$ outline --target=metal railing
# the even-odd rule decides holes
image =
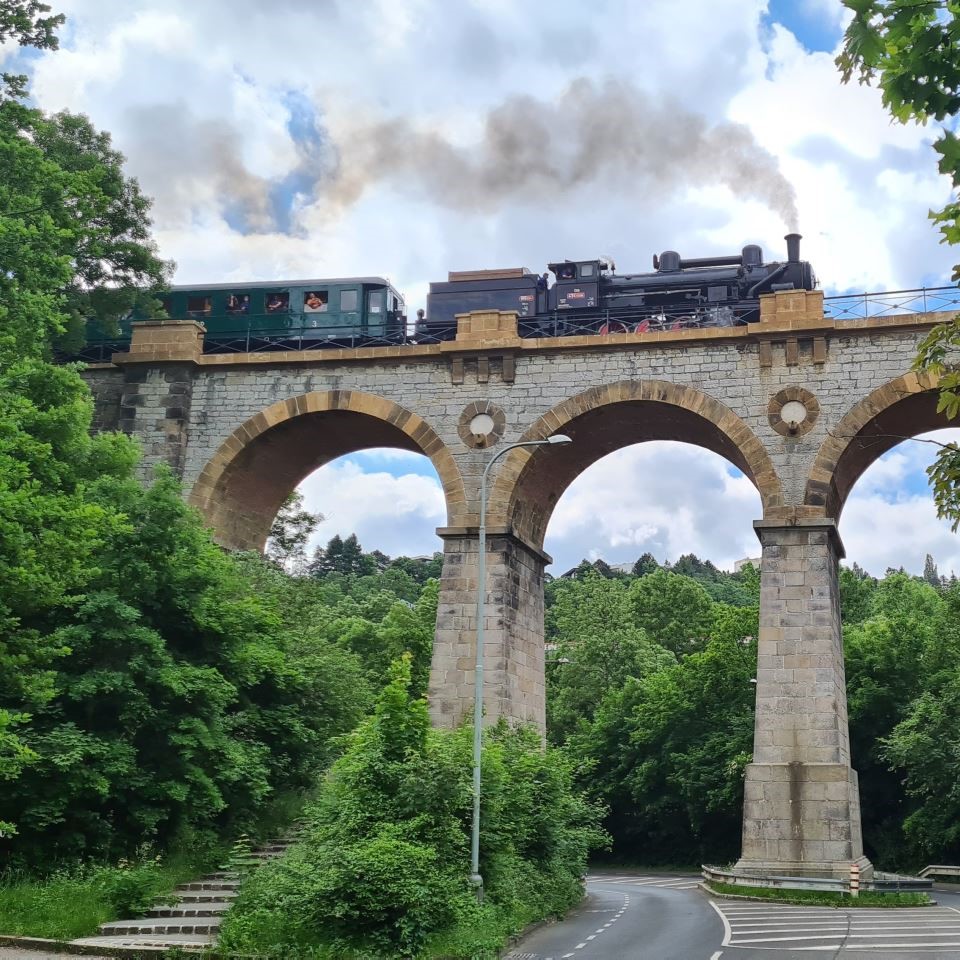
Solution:
[[[929,288],[917,288],[905,290],[824,297],[824,316],[837,322],[903,315],[913,315],[927,313],[960,311],[960,286]]]
[[[677,307],[636,307],[607,309],[590,312],[570,312],[562,311],[518,321],[518,334],[524,338],[554,337],[655,332],[738,326],[759,320],[759,305],[739,300],[708,305],[693,304]]]
[[[204,339],[203,350],[205,354],[268,352],[296,352],[324,349],[355,349],[360,347],[391,346],[411,342],[405,330],[399,325],[393,330],[382,329],[370,332],[357,325],[337,327],[323,327],[301,326],[278,329],[260,329],[251,325],[242,329],[208,332]]]

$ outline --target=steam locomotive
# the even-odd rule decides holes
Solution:
[[[447,281],[430,283],[426,313],[420,309],[415,324],[408,323],[403,298],[385,279],[376,277],[173,287],[157,296],[165,314],[175,319],[196,318],[205,325],[204,352],[214,353],[366,346],[415,342],[426,343],[455,339],[457,313],[494,309],[517,312],[520,336],[528,337],[594,334],[745,324],[759,320],[759,294],[786,289],[813,289],[816,282],[810,263],[800,260],[798,234],[787,234],[787,260],[765,264],[761,247],[748,244],[738,255],[685,259],[672,250],[654,256],[652,273],[618,274],[611,260],[567,260],[549,264],[549,272],[538,276],[523,268],[449,273]],[[70,359],[106,360],[129,345],[132,321],[150,318],[132,313],[110,329],[88,320],[85,349]]]
[[[800,260],[800,234],[788,233],[786,261],[765,263],[761,247],[747,244],[738,255],[688,259],[671,249],[653,257],[653,273],[618,274],[610,260],[569,260],[548,264],[550,273],[538,276],[525,269],[488,270],[450,273],[446,282],[430,283],[426,316],[417,318],[416,335],[417,340],[446,340],[456,335],[456,314],[474,310],[493,309],[516,311],[522,336],[561,336],[573,333],[643,332],[652,329],[737,325],[759,321],[759,295],[779,290],[815,288],[816,280],[810,263]]]

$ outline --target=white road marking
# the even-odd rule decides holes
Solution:
[[[709,901],[725,924],[724,946],[735,946],[800,951],[861,950],[871,950],[878,958],[890,950],[910,950],[917,954],[929,950],[960,947],[960,911],[955,908],[915,908],[893,912],[881,909],[831,909],[797,906],[726,904],[722,907],[716,901]]]
[[[882,947],[887,949],[902,948],[907,948],[916,949],[921,948],[960,947],[960,941],[938,942],[926,942],[919,944],[915,941],[901,943],[891,943],[883,944]],[[875,950],[882,945],[870,944],[844,944],[844,950],[863,950],[868,949]]]
[[[579,943],[581,944],[576,945],[575,950],[579,950],[584,948],[586,946],[586,942]]]
[[[586,939],[587,941],[591,941],[594,940],[596,935],[588,935]]]
[[[562,960],[570,960],[568,959],[574,957],[574,952],[570,952],[564,955],[563,954]]]
[[[708,901],[720,917],[724,927],[724,938],[722,942],[722,946],[728,946],[731,938],[731,929],[730,924],[727,918],[715,901],[711,899]]]
[[[719,960],[722,955],[722,951],[717,951],[711,956],[710,960]]]

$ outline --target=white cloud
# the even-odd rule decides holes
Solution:
[[[873,463],[856,483],[844,508],[839,527],[846,549],[848,563],[856,562],[870,573],[880,576],[888,567],[903,568],[914,574],[921,574],[926,554],[933,556],[942,574],[960,573],[960,536],[951,532],[949,523],[937,518],[924,470],[935,458],[936,447],[923,441],[930,439],[943,443],[960,441],[960,429],[947,429],[921,435],[915,440],[902,443]]]
[[[892,289],[946,281],[951,259],[925,215],[950,195],[929,144],[936,131],[891,123],[876,89],[841,84],[831,53],[810,52],[784,27],[765,28],[766,0],[688,0],[679,16],[676,0],[597,0],[586,19],[580,0],[558,0],[542,13],[510,0],[369,0],[203,0],[62,0],[68,20],[60,52],[41,53],[29,62],[35,99],[43,109],[83,111],[111,134],[155,203],[157,235],[163,254],[177,260],[180,282],[376,274],[388,276],[406,295],[410,312],[423,304],[427,284],[454,269],[524,264],[535,269],[558,258],[609,253],[625,272],[646,268],[650,253],[671,248],[693,256],[730,252],[759,241],[771,258],[783,254],[783,225],[773,212],[702,175],[674,191],[648,192],[620,177],[600,178],[548,202],[512,197],[498,209],[469,213],[432,204],[403,183],[378,182],[338,218],[308,188],[332,161],[328,140],[369,118],[398,118],[421,129],[439,130],[457,146],[479,141],[490,109],[519,94],[550,104],[579,76],[600,85],[611,76],[640,90],[655,103],[701,113],[711,124],[740,121],[776,159],[796,190],[806,255],[830,289]],[[547,540],[560,568],[595,550],[612,560],[631,559],[648,549],[662,558],[692,551],[725,565],[757,551],[751,524],[760,514],[759,499],[746,479],[731,477],[723,461],[695,448],[649,445],[622,451],[597,464],[572,485],[558,507]],[[438,544],[432,530],[444,520],[439,484],[423,475],[405,474],[401,458],[393,475],[337,461],[305,482],[312,506],[329,516],[318,536],[357,531],[365,545],[393,553],[429,552]],[[850,557],[875,570],[932,552],[945,570],[954,550],[917,480],[917,456],[902,447],[871,468],[854,491],[842,522]],[[837,24],[850,14],[835,0],[801,0],[805,14]],[[679,158],[652,135],[643,161],[674,169]],[[277,195],[289,197],[292,209],[276,217]]]
[[[762,515],[761,499],[750,481],[717,455],[690,445],[667,442],[650,442],[625,448],[603,458],[581,474],[560,498],[548,528],[545,548],[554,558],[553,573],[560,574],[592,552],[610,562],[629,562],[649,551],[660,560],[676,560],[680,555],[691,552],[729,568],[735,560],[757,554],[757,540],[751,523]]]
[[[349,458],[341,458],[317,470],[299,486],[309,510],[322,513],[325,517],[312,538],[311,547],[324,544],[337,533],[343,537],[355,532],[366,551],[377,549],[391,556],[431,554],[442,546],[434,531],[444,523],[446,514],[443,491],[437,478],[415,474],[393,474],[381,471],[365,471]]]

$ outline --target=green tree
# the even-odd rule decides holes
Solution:
[[[889,760],[883,748],[883,741],[910,712],[912,703],[928,689],[942,669],[953,669],[956,653],[946,641],[947,607],[939,592],[924,582],[897,572],[877,584],[871,596],[869,616],[857,623],[847,625],[844,630],[851,750],[864,796],[871,797],[863,810],[864,834],[872,855],[880,862],[894,866],[910,866],[910,851],[905,842],[902,823],[910,810],[900,782],[889,774]]]
[[[277,563],[291,565],[298,570],[306,563],[306,548],[311,534],[324,519],[323,515],[309,512],[303,508],[304,498],[299,492],[294,491],[287,497],[272,524],[266,547],[266,555]]]
[[[939,155],[938,171],[950,178],[954,190],[960,187],[960,141],[953,129],[960,109],[960,7],[955,0],[842,0],[854,15],[846,32],[843,49],[837,59],[845,83],[856,76],[861,83],[878,82],[885,106],[900,123],[937,121],[939,127],[934,149]],[[960,366],[955,357],[960,343],[960,318],[956,317],[934,328],[920,346],[915,366],[939,377],[940,396],[937,409],[953,420],[960,412]],[[951,520],[954,532],[960,525],[960,443],[943,444],[928,471],[939,516]],[[960,243],[960,200],[955,196],[941,210],[929,214],[941,231],[941,242],[953,245]],[[960,279],[960,264],[954,268],[954,280]]]
[[[633,582],[628,589],[636,623],[655,642],[676,654],[683,654],[702,647],[712,628],[713,620],[713,606],[710,596],[702,586],[686,577],[664,570],[658,570]]]
[[[702,859],[723,860],[734,856],[739,848],[744,768],[752,756],[754,688],[750,681],[756,665],[756,643],[711,639],[703,651],[690,654],[675,665],[640,679],[632,679],[606,696],[597,711],[595,722],[572,737],[571,748],[592,763],[586,781],[592,794],[611,807],[607,825],[615,840],[615,854],[636,862],[694,863]]]
[[[592,568],[581,578],[564,578],[551,582],[548,590],[550,597],[546,618],[546,631],[548,639],[560,641],[574,647],[580,638],[616,632],[622,634],[636,629],[636,621],[626,580],[616,578],[606,578]]]
[[[631,571],[633,576],[641,577],[660,569],[660,566],[652,554],[647,551],[636,561]]]
[[[855,563],[851,568],[840,567],[839,582],[842,619],[845,624],[852,624],[861,622],[870,615],[872,607],[872,599],[878,582]]]
[[[884,757],[906,776],[906,791],[918,804],[906,817],[903,826],[918,852],[913,861],[955,862],[960,853],[960,748],[960,678],[955,676],[938,691],[925,691],[910,707],[908,712],[884,742]]]
[[[18,45],[44,49],[57,50],[60,42],[55,31],[64,23],[65,15],[42,16],[50,12],[50,7],[38,0],[0,0],[0,43],[15,41]],[[10,96],[21,97],[26,89],[27,76],[3,73],[0,97]]]
[[[936,588],[941,585],[940,575],[935,562],[930,554],[926,554],[923,572],[923,579],[930,585]]]
[[[642,678],[675,663],[676,658],[667,650],[649,641],[641,629],[629,628],[582,635],[574,642],[562,642],[556,646],[547,662],[547,730],[552,743],[563,744],[577,730],[589,726],[599,705],[611,690],[619,690],[631,678]]]

